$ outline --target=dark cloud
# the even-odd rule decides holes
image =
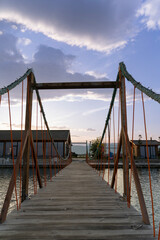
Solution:
[[[81,0],[77,1],[73,0],[56,0],[52,1],[48,0],[36,0],[32,1],[20,0],[0,0],[0,19],[4,19],[19,24],[23,24],[29,29],[37,32],[41,32],[49,37],[59,41],[65,42],[72,45],[85,46],[89,49],[93,49],[95,50],[109,52],[114,49],[124,47],[129,39],[133,37],[137,33],[136,24],[136,12],[141,2],[141,0],[128,1],[128,0],[89,0]]]
[[[61,50],[46,46],[40,45],[36,52],[34,56],[34,60],[30,64],[26,64],[21,54],[18,50],[16,46],[18,39],[12,35],[6,34],[2,34],[0,37],[0,56],[1,54],[0,69],[1,75],[0,87],[6,86],[21,76],[26,72],[27,68],[33,68],[36,78],[37,82],[59,82],[72,81],[70,82],[79,81],[93,81],[102,80],[107,81],[107,78],[102,78],[98,79],[93,76],[87,74],[73,73],[67,72],[71,65],[75,58],[76,57],[72,55],[68,55],[64,54]],[[60,91],[41,91],[42,98],[52,98],[59,97],[63,95],[71,94],[86,94],[87,90],[62,90]],[[19,90],[17,87],[13,94],[16,98],[20,97]],[[105,97],[106,91],[101,90],[93,91],[100,94]],[[78,99],[79,101],[80,95]]]

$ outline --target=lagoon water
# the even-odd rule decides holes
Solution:
[[[160,169],[151,169],[152,185],[153,192],[154,206],[155,214],[156,232],[158,232],[158,227],[160,219]],[[138,169],[138,171],[143,191],[151,223],[152,225],[152,213],[150,192],[149,181],[148,169]],[[6,169],[2,168],[4,169],[0,169],[0,207],[1,209],[3,203],[8,186],[12,172],[12,170],[10,169]],[[133,177],[132,179],[131,204],[139,211],[140,211],[138,199],[134,182]],[[123,187],[123,180],[122,173],[123,175],[122,169],[118,169],[118,174],[117,189],[120,194],[124,193],[123,192],[122,185]],[[30,170],[30,186],[29,184],[30,191],[30,195],[34,194],[33,193],[33,181],[32,170]],[[11,203],[11,205],[9,211],[16,207],[15,196],[14,192]],[[106,169],[105,176],[106,183],[107,185],[108,175],[108,169]],[[110,180],[111,181],[113,171],[112,168],[109,172]],[[49,181],[49,169],[47,169],[47,177]],[[19,189],[19,180],[17,180],[17,189]],[[19,195],[19,190],[17,190],[17,191]],[[42,168],[41,171],[43,171]]]

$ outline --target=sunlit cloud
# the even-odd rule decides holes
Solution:
[[[107,76],[107,74],[105,73],[98,73],[94,71],[88,71],[84,73],[91,76],[92,76],[96,78],[101,78],[99,79],[103,78],[106,78]]]
[[[28,38],[19,38],[17,43],[22,45],[26,46],[30,44],[31,44],[32,41]]]
[[[138,10],[137,14],[138,18],[140,15],[142,18],[142,22],[145,23],[148,29],[160,29],[160,1],[158,0],[148,0],[144,1],[140,9]]]
[[[124,48],[128,42],[130,40],[137,34],[138,30],[135,23],[136,19],[135,12],[141,1],[139,0],[131,1],[123,0],[115,1],[117,0],[107,1],[100,0],[98,1],[93,0],[91,1],[78,1],[72,0],[66,3],[66,0],[58,1],[53,1],[45,0],[47,1],[37,0],[33,1],[29,0],[25,2],[1,0],[2,5],[0,5],[0,20],[6,20],[24,26],[21,31],[31,30],[35,32],[39,32],[51,38],[60,42],[64,42],[72,46],[85,47],[88,49],[104,52],[108,54],[114,50]]]

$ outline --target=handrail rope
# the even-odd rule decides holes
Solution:
[[[141,92],[142,100],[143,111],[144,119],[144,126],[145,130],[146,144],[147,156],[148,166],[149,176],[150,190],[151,198],[152,210],[153,226],[153,234],[155,238],[155,224],[154,215],[154,211],[153,196],[152,191],[151,176],[150,166],[149,157],[148,143],[147,136],[147,131],[146,122],[145,111],[144,100],[143,96],[143,92]]]
[[[110,104],[110,106],[107,116],[105,123],[104,130],[103,130],[101,139],[97,150],[95,153],[95,157],[96,155],[96,154],[100,149],[102,142],[106,131],[106,127],[107,128],[110,117],[112,110],[116,95],[117,90],[117,86],[116,88],[114,88],[111,101]],[[120,81],[119,80],[119,71],[117,75],[116,82]]]
[[[113,117],[113,130],[114,144],[114,152],[113,159],[114,165],[116,160],[115,155],[115,119],[114,108],[114,104],[113,107],[113,113],[112,111]],[[116,193],[116,188],[115,191]]]
[[[37,102],[36,106],[37,104],[36,109],[36,158],[38,162],[38,114],[39,116],[38,112],[39,114],[38,107],[38,100],[37,98]],[[37,178],[38,174],[37,163],[36,165],[36,194],[37,192]]]
[[[133,159],[133,146],[134,132],[134,122],[135,108],[135,86],[134,86],[133,101],[133,111],[132,126],[132,141],[131,156],[131,168],[130,172],[131,170],[130,175],[130,186],[129,191],[130,189],[129,200],[129,206],[130,208],[131,200],[131,186],[132,180],[133,166],[132,167]]]
[[[128,72],[126,69],[126,67],[124,63],[122,61],[119,65],[123,75],[127,78],[127,80],[131,82],[134,86],[144,93],[149,97],[158,102],[159,104],[160,102],[160,94],[155,93],[155,92],[148,88],[144,87],[141,83],[136,81]]]
[[[129,172],[128,153],[127,138],[127,111],[126,107],[127,107],[125,103],[124,107],[125,111],[125,130],[124,128],[125,132],[125,147],[126,155],[126,159],[125,164],[126,164],[125,168],[126,166],[126,171],[127,173]],[[129,194],[129,180],[128,176],[129,178],[128,173],[127,176],[127,180],[126,178],[127,184],[127,205],[129,208],[129,197],[130,199]],[[126,100],[126,91],[124,91],[124,97]],[[125,77],[124,79],[124,89],[125,87]]]
[[[11,147],[12,157],[13,165],[14,179],[15,190],[15,194],[17,206],[17,210],[19,209],[18,206],[17,190],[16,183],[16,176],[15,167],[14,156],[13,145],[13,141],[12,128],[11,113],[10,103],[10,99],[9,90],[8,91],[8,102],[9,114],[10,126],[11,140]]]
[[[33,71],[32,67],[31,69],[28,69],[25,74],[18,79],[13,82],[7,86],[3,88],[0,89],[0,95],[2,95],[6,93],[14,88],[18,85],[26,78],[30,75],[29,74],[33,72]]]
[[[20,149],[21,153],[20,157],[21,155],[20,160],[20,183],[19,198],[19,208],[21,208],[21,190],[22,182],[21,184],[22,172],[22,143],[23,131],[22,133],[23,127],[23,80],[22,82],[22,95],[21,110],[21,142]]]

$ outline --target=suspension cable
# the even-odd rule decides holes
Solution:
[[[105,172],[105,168],[107,160],[107,154],[106,150],[107,146],[107,138],[106,140],[107,136],[107,134],[105,131],[105,159],[103,169],[103,175],[102,179],[104,180]]]
[[[22,172],[22,144],[23,130],[22,132],[23,128],[23,80],[22,82],[22,93],[21,108],[21,141],[20,150],[21,152],[20,157],[21,155],[20,160],[20,183],[19,198],[19,208],[21,208],[21,190],[22,182],[21,184]]]
[[[159,104],[160,102],[160,94],[155,93],[155,92],[150,89],[145,87],[139,82],[138,82],[127,72],[125,64],[122,61],[119,65],[123,75],[127,78],[127,80],[131,82],[134,86],[144,93],[149,97],[158,102]]]
[[[38,114],[39,116],[38,112],[39,114],[38,107],[38,100],[37,98],[37,102],[36,106],[37,104],[36,109],[36,156],[38,162]],[[36,194],[37,192],[37,181],[38,171],[37,167],[38,167],[36,163]]]
[[[108,125],[108,184],[109,184],[110,170],[110,142],[111,128],[111,118]]]
[[[120,93],[119,91],[119,95],[118,100],[119,98],[118,105],[118,130],[117,143],[117,145],[119,141],[119,137],[120,133],[119,135],[120,125],[120,105],[121,107],[120,102]],[[117,170],[115,177],[115,190],[117,193],[117,188],[118,174],[118,167]],[[118,144],[117,146],[117,151],[118,149]]]
[[[10,126],[11,140],[11,145],[12,159],[13,165],[14,177],[15,191],[16,202],[17,206],[17,211],[18,209],[18,202],[17,193],[16,180],[16,176],[15,167],[14,158],[13,143],[12,127],[11,114],[10,101],[10,97],[9,92],[8,90],[8,102],[9,114]]]
[[[31,151],[31,156],[32,154],[31,158],[32,156],[32,166],[33,180],[34,192],[34,196],[36,193],[36,188],[35,181],[34,170],[34,166],[33,155],[33,151]]]
[[[159,229],[158,236],[158,240],[160,240],[160,222],[159,224]]]
[[[129,201],[129,206],[130,208],[131,200],[131,186],[132,180],[133,166],[132,167],[133,160],[133,156],[134,158],[133,153],[133,146],[134,132],[134,122],[135,108],[135,86],[134,86],[133,101],[133,111],[132,126],[132,141],[131,156],[131,166],[130,181],[130,186],[129,190],[130,188]]]
[[[111,101],[109,109],[105,123],[104,129],[102,135],[98,148],[95,154],[96,156],[96,154],[99,150],[100,148],[105,134],[107,126],[108,126],[109,121],[112,110],[116,95],[117,89],[118,88],[114,88]],[[119,71],[117,75],[116,82],[120,81],[119,80]]]
[[[49,163],[50,173],[50,182],[52,179],[52,174],[51,161],[51,141],[49,141],[49,135],[47,130],[47,136],[48,150]]]

